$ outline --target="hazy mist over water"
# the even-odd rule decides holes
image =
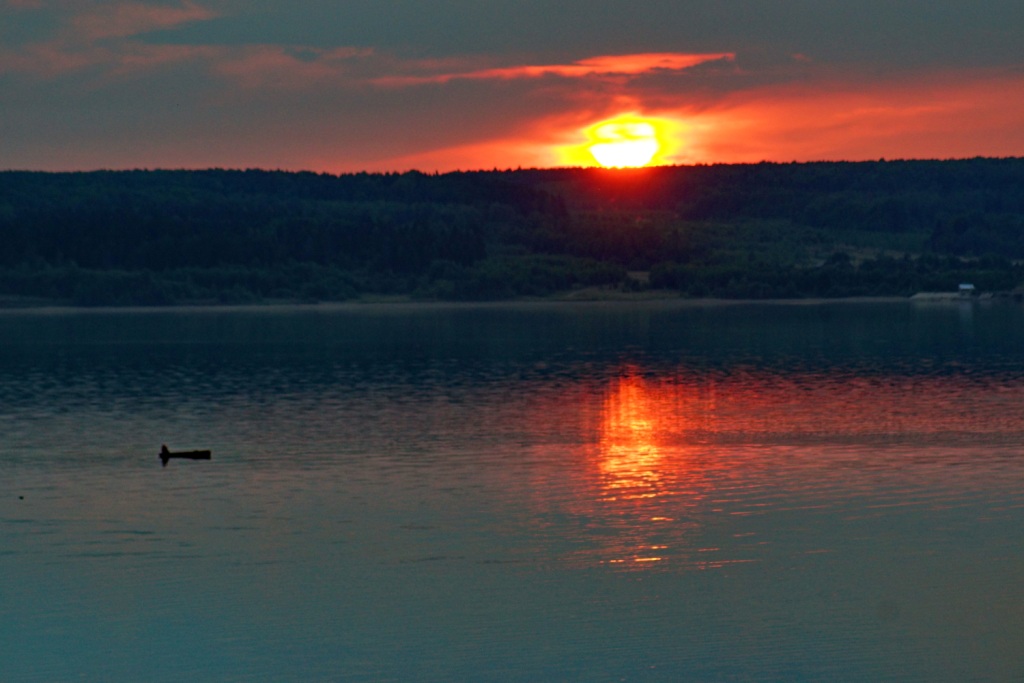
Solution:
[[[4,680],[844,680],[1017,680],[1024,676],[1024,551],[1019,532],[1024,516],[1024,309],[1008,305],[814,304],[708,306],[663,302],[623,304],[540,304],[0,312],[0,637]],[[162,442],[174,449],[211,448],[211,462],[173,461],[163,469],[156,455]]]

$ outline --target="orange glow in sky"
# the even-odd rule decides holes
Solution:
[[[766,86],[727,96],[710,106],[649,107],[639,100],[617,101],[619,113],[610,116],[568,112],[543,118],[469,144],[441,146],[418,153],[387,159],[377,170],[417,168],[423,170],[570,167],[630,167],[687,164],[739,163],[917,158],[965,158],[973,156],[1004,156],[1024,150],[1024,126],[1020,126],[1020,113],[1024,108],[1024,81],[1018,74],[969,73],[852,84],[826,80],[820,83]],[[330,167],[330,158],[311,165]]]

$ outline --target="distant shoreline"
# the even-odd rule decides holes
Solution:
[[[271,300],[249,303],[189,302],[163,306],[77,306],[66,302],[0,297],[0,313],[32,313],[93,312],[97,313],[128,312],[151,313],[185,311],[208,311],[213,312],[275,310],[366,310],[372,308],[403,310],[492,308],[557,308],[568,306],[618,307],[639,304],[670,308],[713,308],[758,305],[763,306],[817,306],[843,304],[895,304],[900,303],[934,305],[971,303],[980,299],[966,300],[955,295],[924,297],[890,296],[827,298],[823,297],[759,299],[691,298],[668,293],[641,292],[627,293],[618,292],[613,296],[591,296],[584,292],[579,291],[546,297],[522,297],[498,300],[461,301],[416,299],[408,296],[367,296],[344,301],[305,302],[286,300]],[[990,302],[999,300],[987,298],[980,301]]]
[[[599,287],[587,287],[539,297],[515,297],[503,299],[456,300],[417,298],[410,295],[380,295],[370,294],[339,301],[305,301],[290,299],[276,299],[239,303],[229,303],[212,300],[185,301],[166,305],[112,305],[82,306],[66,301],[33,297],[0,296],[0,312],[119,311],[153,312],[183,310],[195,311],[202,310],[219,311],[230,310],[289,309],[323,310],[346,309],[358,310],[370,307],[392,307],[396,309],[431,308],[475,308],[556,307],[566,305],[603,305],[656,304],[674,308],[723,307],[749,305],[784,306],[816,306],[832,304],[880,304],[911,303],[921,305],[941,305],[975,303],[1018,303],[1009,292],[983,293],[968,298],[956,292],[919,292],[909,296],[875,296],[776,298],[753,299],[749,298],[685,297],[673,290],[622,291],[618,289]]]

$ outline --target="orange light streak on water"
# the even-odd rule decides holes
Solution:
[[[604,478],[609,500],[639,498],[654,496],[663,475],[659,470],[663,460],[663,453],[658,443],[654,398],[646,389],[637,376],[627,376],[619,379],[617,388],[605,399],[600,438],[601,459],[598,464]]]
[[[693,458],[693,449],[686,444],[685,434],[693,425],[691,420],[703,399],[697,387],[671,378],[645,379],[634,367],[624,367],[617,378],[611,381],[600,400],[595,446],[585,467],[592,487],[585,503],[595,507],[589,514],[616,533],[605,536],[594,553],[598,562],[636,568],[666,563],[681,536],[695,523],[680,513],[692,508],[703,495],[701,466]]]

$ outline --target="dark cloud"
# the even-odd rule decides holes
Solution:
[[[715,52],[804,54],[820,61],[902,65],[994,65],[1019,62],[1024,29],[1024,4],[1016,0],[898,0],[715,0],[571,0],[554,3],[547,0],[482,1],[478,0],[438,0],[428,3],[417,0],[307,0],[300,4],[283,0],[264,0],[234,4],[231,15],[162,35],[161,40],[219,44],[261,42],[325,46],[362,45],[395,52],[433,57],[476,53],[574,57],[621,52]]]

